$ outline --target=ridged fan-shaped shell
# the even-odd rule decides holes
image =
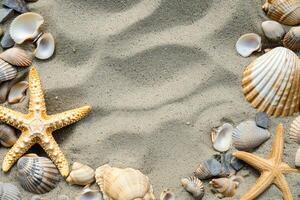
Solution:
[[[202,181],[197,178],[198,177],[192,176],[190,177],[181,179],[181,183],[184,189],[188,192],[192,194],[194,198],[198,199],[202,199],[202,198],[204,195],[204,187]]]
[[[21,200],[21,194],[19,190],[15,185],[8,183],[0,183],[0,200]]]
[[[72,167],[72,169],[66,181],[71,184],[82,185],[84,186],[94,182],[95,178],[95,171],[90,167],[81,163],[75,162]]]
[[[219,176],[222,170],[222,166],[220,162],[219,162],[215,159],[209,159],[200,163],[198,167],[196,169],[194,173],[196,177],[198,177],[200,179],[207,179],[212,177]]]
[[[17,73],[17,72],[16,68],[8,63],[1,59],[0,60],[0,82],[4,82],[5,81],[10,80],[16,77]]]
[[[287,48],[281,47],[277,47],[253,61],[245,70],[243,74],[242,86],[244,95],[248,102],[250,102],[252,106],[256,108],[260,111],[265,112],[269,115],[278,116],[288,116],[299,111],[300,91],[300,62],[296,54]]]
[[[12,65],[26,67],[30,66],[32,63],[32,58],[25,50],[15,47],[8,49],[0,54],[0,58]]]
[[[300,143],[300,117],[296,117],[298,118],[295,118],[291,125],[289,134],[291,139],[292,139],[298,143],[299,145]]]
[[[283,41],[283,45],[287,48],[292,49],[290,50],[296,51],[300,49],[300,27],[292,27],[289,31],[284,37]]]

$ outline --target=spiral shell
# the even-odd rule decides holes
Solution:
[[[233,176],[229,178],[223,178],[213,179],[210,183],[213,192],[216,193],[219,198],[228,197],[232,197],[235,195],[237,188],[240,183],[242,179],[242,177],[237,176]]]
[[[10,80],[16,77],[17,73],[17,72],[16,68],[11,65],[3,60],[1,58],[0,60],[0,82],[4,82],[5,81]]]
[[[9,147],[13,146],[16,142],[18,138],[17,138],[15,129],[10,126],[9,126],[5,124],[0,124],[0,141],[1,145],[3,145],[5,147]]]
[[[204,187],[202,182],[197,177],[193,176],[191,177],[181,179],[181,183],[183,187],[187,192],[191,193],[194,198],[198,199],[202,199],[204,195]]]
[[[43,157],[38,157],[38,156],[34,154],[30,154],[28,155],[23,157],[19,159],[17,164],[18,174],[18,178],[22,187],[26,190],[33,193],[42,194],[46,193],[50,191],[55,188],[59,180],[59,173],[56,167],[50,159]]]
[[[69,175],[66,181],[71,184],[82,185],[84,186],[89,184],[95,181],[95,174],[94,170],[90,167],[86,165],[76,162],[75,162],[72,167],[72,170]]]
[[[169,189],[165,189],[160,195],[160,200],[175,200],[175,194]]]
[[[292,27],[289,31],[285,36],[283,40],[283,45],[287,48],[292,49],[290,50],[296,51],[300,49],[300,27]]]
[[[205,161],[204,161],[201,163],[199,165],[196,169],[194,173],[196,177],[198,177],[200,179],[207,179],[212,177],[219,176],[222,170],[222,166],[220,162],[219,162],[215,159],[209,159]]]
[[[28,66],[32,65],[32,57],[24,50],[17,47],[13,47],[13,48],[8,49],[0,54],[0,58],[8,63],[12,65],[24,67],[28,67]]]
[[[15,185],[8,183],[0,183],[0,200],[21,200],[21,194],[19,190]]]
[[[96,181],[100,188],[103,195],[104,200],[131,200],[135,199],[154,200],[155,198],[153,192],[152,186],[149,181],[149,178],[141,173],[140,171],[131,168],[127,168],[123,169],[112,167],[106,164],[96,169]]]
[[[232,142],[232,133],[233,127],[231,124],[227,123],[226,123],[221,126],[217,128],[214,128],[211,133],[211,137],[213,144],[214,149],[220,152],[224,152],[228,150],[229,150],[230,147]]]

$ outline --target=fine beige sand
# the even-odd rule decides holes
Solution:
[[[59,112],[89,103],[93,108],[92,114],[80,122],[56,132],[55,137],[70,163],[77,161],[88,164],[94,168],[109,162],[112,166],[137,168],[150,177],[157,198],[164,188],[169,188],[174,191],[178,200],[190,200],[194,199],[180,186],[180,178],[191,175],[197,164],[215,154],[210,142],[210,129],[229,120],[236,124],[247,119],[254,119],[256,111],[244,99],[240,85],[242,72],[245,66],[261,54],[245,58],[239,57],[233,46],[241,34],[252,32],[262,34],[260,23],[267,18],[261,10],[262,1],[228,0],[62,0],[47,1],[42,0],[29,6],[32,11],[42,14],[46,22],[44,29],[53,34],[57,42],[56,54],[50,60],[33,62],[38,67],[45,90],[48,110],[50,114]],[[72,200],[80,193],[81,187],[68,185],[62,178],[56,189],[42,196],[47,200],[57,199],[59,195],[66,195]],[[16,166],[8,173],[0,172],[0,182],[14,182],[20,189],[25,200],[30,199],[33,195],[23,190],[17,180]],[[236,197],[226,199],[239,199],[255,182],[259,174],[247,166],[250,174],[240,186]],[[294,155],[298,146],[286,136],[284,160],[294,166]],[[300,175],[295,174],[286,176],[295,199],[299,199]],[[282,200],[282,193],[273,185],[258,200]],[[296,115],[292,117],[272,119],[270,130],[273,136],[276,125],[280,122],[284,123],[286,131]],[[255,152],[267,156],[270,149],[271,139]],[[209,190],[207,181],[205,184],[206,193],[203,200],[212,200],[217,199]],[[11,107],[23,112],[27,112],[27,100],[20,104]],[[45,155],[39,146],[34,146],[30,151]],[[1,162],[8,149],[0,147]]]

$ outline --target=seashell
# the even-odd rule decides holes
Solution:
[[[266,21],[262,22],[261,27],[262,25],[262,29],[265,35],[269,40],[277,42],[281,41],[285,33],[285,31],[280,23],[279,23],[275,21],[269,20],[270,21]]]
[[[187,192],[191,193],[194,198],[199,200],[203,198],[204,194],[204,187],[202,182],[197,177],[193,176],[191,177],[181,179],[181,183],[183,187]]]
[[[55,49],[55,42],[53,37],[52,34],[48,33],[44,33],[36,42],[37,46],[34,53],[36,58],[41,59],[46,59],[50,58],[53,54]]]
[[[71,184],[82,185],[84,186],[93,183],[95,180],[95,174],[94,170],[90,167],[86,165],[76,162],[75,162],[72,167],[72,169],[69,175],[66,180],[67,182]]]
[[[236,43],[236,49],[239,54],[244,57],[246,57],[250,56],[253,52],[262,50],[261,49],[262,44],[261,41],[261,37],[258,35],[254,33],[249,33],[241,36]]]
[[[278,116],[287,116],[299,111],[299,97],[300,93],[299,91],[300,63],[296,54],[287,48],[281,47],[277,47],[253,61],[244,71],[242,83],[243,92],[247,101],[251,103],[251,105],[260,111],[265,112],[269,115]]]
[[[17,72],[16,68],[4,61],[0,59],[0,82],[1,82],[5,81],[10,80],[16,77],[17,73]]]
[[[235,194],[238,186],[243,179],[239,176],[232,176],[228,178],[224,178],[212,179],[214,180],[210,181],[210,184],[214,193],[217,193],[217,197],[221,198],[226,197],[233,197]]]
[[[266,0],[266,2],[262,7],[262,8],[268,17],[283,24],[288,25],[295,25],[300,23],[300,17],[299,0]]]
[[[0,183],[0,199],[3,200],[21,200],[21,194],[18,188],[14,185],[10,183]]]
[[[292,139],[298,143],[299,145],[300,143],[300,117],[296,117],[298,118],[295,118],[291,125],[290,129],[290,133],[289,134],[291,139]]]
[[[5,124],[0,124],[0,141],[1,145],[3,145],[5,147],[9,147],[13,146],[16,142],[18,138],[17,138],[15,129],[10,126],[9,126]]]
[[[32,12],[28,12],[23,14],[22,14],[15,18],[12,22],[10,26],[10,30],[9,30],[11,38],[18,44],[20,44],[27,40],[34,40],[35,37],[39,34],[39,30],[40,26],[44,23],[44,20],[42,16],[36,13]]]
[[[296,51],[300,49],[300,27],[292,27],[289,31],[285,36],[283,40],[283,45],[287,48],[292,49],[290,50]],[[299,11],[300,13],[300,10]]]
[[[96,181],[100,188],[103,195],[104,200],[109,200],[113,199],[116,200],[131,199],[135,199],[154,200],[155,198],[153,192],[152,186],[149,181],[149,178],[143,174],[139,171],[131,168],[127,168],[123,169],[112,167],[107,164],[96,169]]]
[[[175,194],[169,189],[165,189],[160,195],[160,200],[175,200]]]
[[[299,147],[296,153],[295,160],[295,165],[296,167],[300,167],[300,147]]]
[[[3,36],[1,40],[1,46],[5,49],[12,47],[15,43],[13,39],[11,37],[8,31],[6,31]]]
[[[198,177],[200,179],[206,179],[217,176],[221,173],[222,167],[221,163],[219,162],[215,159],[209,159],[199,164],[199,165],[195,171],[194,173],[196,177]]]
[[[33,193],[39,194],[43,194],[55,188],[59,180],[59,173],[56,167],[50,159],[43,157],[39,157],[36,155],[29,154],[29,155],[23,157],[19,159],[17,164],[18,174],[18,178],[22,187],[26,190]]]
[[[6,21],[10,18],[12,18],[14,14],[14,10],[13,9],[2,7],[4,8],[0,8],[0,23],[4,23]]]
[[[247,151],[252,150],[259,146],[264,142],[270,138],[270,133],[268,130],[261,128],[257,126],[256,125],[255,121],[252,121],[248,120],[250,121],[245,121],[239,124],[233,131],[233,144],[236,149],[241,150]]]
[[[103,200],[101,193],[97,190],[93,190],[88,186],[84,188],[80,195],[77,199],[78,200]]]
[[[244,166],[244,162],[238,159],[231,154],[233,153],[227,153],[225,154],[220,154],[214,155],[214,157],[220,164],[221,162],[221,171],[219,174],[219,176],[224,177],[230,176],[236,174],[236,172],[243,168]]]
[[[24,67],[28,67],[28,66],[32,65],[32,58],[25,50],[15,47],[13,47],[1,53],[0,56],[1,59],[12,65]]]
[[[267,114],[263,112],[259,112],[257,113],[256,113],[255,117],[255,121],[257,126],[265,129],[268,129],[269,125],[269,118]]]
[[[2,4],[7,7],[12,9],[20,13],[25,13],[29,11],[29,9],[28,9],[26,4],[24,0],[3,0]]]
[[[213,144],[214,149],[220,152],[224,152],[228,150],[229,150],[230,147],[232,142],[232,133],[233,127],[231,124],[227,123],[226,123],[221,126],[212,130],[211,137]]]
[[[27,81],[23,81],[19,82],[13,86],[12,87],[8,95],[8,103],[13,104],[22,102],[25,98],[26,96],[26,92],[28,88],[29,85]]]

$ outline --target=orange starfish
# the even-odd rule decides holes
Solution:
[[[3,171],[8,171],[19,158],[30,148],[35,144],[38,143],[45,151],[58,168],[62,176],[68,176],[69,172],[69,165],[64,155],[61,151],[58,145],[52,136],[52,132],[56,130],[80,120],[88,114],[91,110],[90,106],[85,106],[58,114],[52,115],[47,115],[46,110],[46,106],[43,92],[39,76],[37,70],[33,67],[32,67],[29,74],[29,110],[28,115],[0,106],[0,120],[22,131],[21,135],[15,144],[10,150],[5,157],[2,166]]]
[[[292,200],[293,198],[287,182],[284,176],[284,174],[295,172],[299,172],[299,170],[292,168],[287,164],[282,161],[284,142],[284,129],[282,123],[277,126],[275,138],[273,142],[271,154],[268,159],[265,159],[255,155],[247,152],[239,151],[233,153],[234,156],[244,161],[259,171],[261,174],[256,183],[240,200],[253,200],[265,191],[271,184],[275,184],[282,192],[284,196],[284,200]]]

